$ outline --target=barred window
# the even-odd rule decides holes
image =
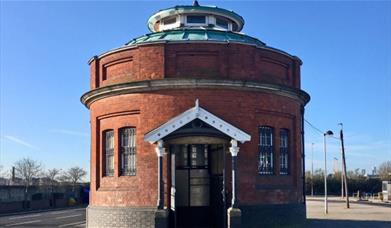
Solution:
[[[268,174],[273,174],[273,130],[271,127],[263,126],[261,128],[260,126],[259,137],[260,142],[259,147],[259,167],[258,169],[259,173],[263,175]]]
[[[121,175],[126,176],[135,175],[136,169],[136,136],[136,130],[135,128],[127,127],[128,128],[124,128],[120,129],[120,148],[121,170]]]
[[[280,129],[280,174],[283,175],[287,175],[288,173],[288,142],[289,144],[288,137],[288,130],[286,129]]]
[[[113,176],[114,172],[114,132],[113,130],[109,130],[104,132],[105,145],[104,146],[105,169],[104,176]]]

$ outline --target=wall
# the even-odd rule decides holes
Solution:
[[[90,63],[90,82],[91,92],[84,96],[104,94],[87,104],[90,110],[91,142],[90,178],[91,182],[90,203],[87,212],[87,226],[139,226],[154,227],[157,198],[157,158],[154,146],[144,141],[144,135],[174,117],[194,106],[195,99],[199,99],[200,106],[251,135],[251,141],[240,145],[240,151],[238,156],[237,195],[245,227],[259,227],[259,218],[263,217],[263,224],[276,224],[290,220],[301,220],[305,218],[305,207],[303,195],[302,162],[302,118],[301,109],[306,100],[286,92],[300,90],[300,69],[301,61],[297,58],[275,50],[234,43],[220,43],[197,42],[193,43],[166,43],[144,44],[114,51],[95,58]],[[136,176],[119,176],[119,129],[127,126],[136,127]],[[259,175],[258,170],[258,161],[259,127],[264,125],[273,127],[274,161],[274,175]],[[115,139],[114,156],[115,171],[113,177],[102,176],[104,166],[102,137],[104,130],[114,130]],[[289,175],[279,175],[279,131],[282,127],[289,130]],[[168,158],[164,155],[163,174],[165,206],[169,207]],[[224,80],[233,80],[237,83],[256,82],[256,86],[267,87],[268,89],[246,89],[224,85]],[[184,86],[176,84],[174,79],[214,79],[219,83],[198,88],[195,80],[186,81]],[[231,185],[231,163],[228,155],[226,166],[227,173],[226,186],[229,192]],[[142,83],[129,83],[147,81],[149,87],[141,92],[134,89]],[[166,85],[155,92],[152,87],[157,83],[149,83],[155,79]],[[130,90],[121,90],[119,85],[132,87]],[[278,219],[267,213],[271,211],[278,213]],[[267,84],[279,85],[274,87]],[[125,217],[129,219],[118,220]]]
[[[300,88],[300,60],[268,49],[264,49],[253,46],[238,44],[184,43],[169,43],[165,44],[151,44],[138,46],[105,55],[90,62],[90,85],[91,89],[114,84],[147,80],[153,80],[167,78],[199,78],[230,79],[245,80],[258,82],[280,84],[296,88]]]
[[[177,115],[194,106],[194,101],[198,98],[202,107],[251,135],[252,140],[241,145],[238,160],[238,197],[241,204],[246,205],[265,203],[296,203],[302,201],[301,156],[300,131],[301,122],[300,103],[294,99],[267,93],[219,89],[175,89],[139,94],[129,94],[106,98],[94,102],[91,106],[92,149],[91,153],[91,205],[110,206],[155,206],[157,198],[157,159],[154,146],[142,140],[144,135]],[[103,177],[100,168],[102,164],[102,145],[101,136],[106,129],[113,129],[118,139],[118,129],[125,126],[135,126],[137,131],[136,146],[137,165],[136,176],[128,177],[118,176],[118,170],[113,177]],[[257,173],[258,159],[258,132],[261,125],[273,126],[275,130],[274,145],[279,145],[278,132],[280,128],[289,129],[291,142],[289,150],[290,164],[290,175],[279,176],[278,156],[279,152],[276,146],[275,155],[275,175],[262,176]],[[118,147],[114,147],[116,152],[115,161],[116,167],[118,167]],[[166,187],[164,191],[168,194],[167,180],[165,176]]]
[[[75,204],[80,204],[82,199],[81,192],[83,186],[76,186],[75,192],[72,192],[72,186],[56,186],[54,192],[57,194],[61,194],[64,196],[62,198],[58,198],[52,197],[51,193],[48,186],[30,186],[27,197],[27,201],[24,201],[25,194],[25,190],[24,186],[0,186],[0,213],[6,213],[27,210],[34,210],[52,208],[59,208],[69,206],[68,201],[70,197],[73,197],[80,201]]]

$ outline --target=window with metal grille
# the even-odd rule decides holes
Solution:
[[[280,129],[280,174],[283,175],[287,175],[288,173],[288,142],[289,144],[288,137],[288,130],[286,129]]]
[[[135,175],[136,171],[136,129],[132,127],[128,127],[124,128],[120,128],[120,158],[121,168],[120,173],[122,176],[126,176]]]
[[[104,132],[104,140],[105,138],[104,145],[104,149],[105,167],[104,176],[113,176],[114,172],[114,131],[112,130],[108,130]]]
[[[266,126],[262,126],[259,130],[259,161],[259,165],[258,170],[259,174],[264,175],[269,174],[273,174],[273,129],[270,127]]]

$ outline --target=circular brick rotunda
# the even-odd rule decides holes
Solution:
[[[131,40],[123,46],[93,57],[90,61],[90,90],[81,97],[81,101],[90,111],[91,134],[90,185],[90,203],[87,209],[87,227],[99,227],[260,227],[299,224],[305,220],[304,169],[304,137],[303,124],[304,107],[309,100],[309,95],[300,88],[300,59],[283,51],[268,46],[260,40],[241,33],[245,20],[235,12],[216,7],[202,6],[195,0],[192,5],[178,6],[158,11],[149,18],[148,27],[151,33]]]

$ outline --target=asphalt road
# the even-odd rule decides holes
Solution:
[[[79,208],[70,208],[58,210],[54,210],[41,212],[35,212],[15,214],[3,216],[0,216],[0,227],[85,227],[86,208]]]

